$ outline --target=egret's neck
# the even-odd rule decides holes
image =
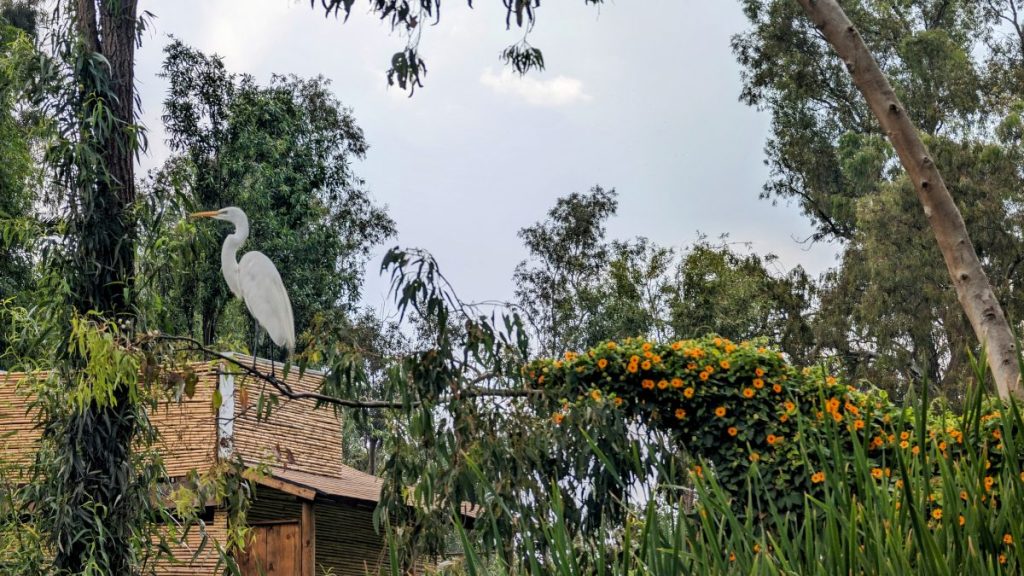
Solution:
[[[229,288],[234,295],[241,299],[243,297],[238,276],[238,271],[237,252],[248,236],[248,222],[241,222],[235,223],[236,227],[235,232],[227,236],[223,244],[221,254],[222,268],[226,282]]]

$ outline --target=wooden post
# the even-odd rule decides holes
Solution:
[[[222,362],[218,371],[218,389],[221,396],[221,403],[218,409],[217,422],[217,432],[218,454],[219,459],[226,460],[232,458],[234,451],[234,442],[235,394],[234,375],[227,371]]]
[[[301,522],[301,572],[302,576],[315,576],[316,553],[315,548],[316,535],[315,530],[315,517],[314,502],[307,500],[302,501]]]

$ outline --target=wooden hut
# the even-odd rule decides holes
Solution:
[[[192,470],[204,472],[221,458],[239,455],[248,462],[271,462],[271,473],[259,479],[247,520],[253,537],[248,548],[236,554],[244,576],[308,576],[324,573],[358,576],[380,573],[387,565],[385,541],[373,528],[372,515],[382,489],[380,479],[342,464],[341,422],[330,408],[314,410],[313,401],[280,398],[269,419],[257,422],[254,404],[261,393],[274,394],[273,388],[258,380],[232,375],[215,362],[192,365],[199,378],[194,396],[168,404],[149,416],[161,435],[160,451],[171,479],[185,478]],[[15,391],[24,374],[0,373],[0,432],[11,434],[2,440],[6,463],[22,466],[30,462],[39,436],[31,415],[26,413],[26,397]],[[175,551],[177,562],[160,564],[158,573],[169,575],[217,574],[217,555],[212,545],[193,558],[203,536],[194,529]],[[226,538],[227,522],[217,503],[209,503],[205,535],[223,542]],[[300,378],[295,370],[285,379],[295,392],[318,390],[323,374],[309,370]],[[217,412],[212,409],[215,389],[223,399]],[[258,360],[259,369],[270,372],[269,362]],[[252,357],[238,356],[239,362],[252,363]]]

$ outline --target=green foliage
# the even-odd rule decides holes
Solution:
[[[425,24],[431,20],[436,26],[441,20],[441,0],[371,0],[370,13],[387,23],[393,31],[406,37],[406,47],[392,56],[386,75],[389,86],[397,83],[402,90],[409,90],[411,96],[417,87],[423,87],[423,78],[426,74],[426,64],[419,54],[419,45]],[[511,28],[513,21],[518,28],[526,29],[523,40],[506,48],[501,54],[501,60],[522,75],[531,70],[544,70],[544,60],[541,50],[530,45],[525,38],[533,28],[541,0],[503,0],[505,11],[505,27]],[[320,0],[319,4],[326,16],[337,16],[343,12],[346,21],[349,17],[356,0]],[[584,0],[585,4],[600,5],[605,0]],[[316,8],[318,0],[310,0],[310,7]],[[467,5],[472,8],[472,0],[467,0]]]
[[[31,153],[34,135],[40,130],[39,121],[24,104],[27,79],[34,69],[38,55],[31,38],[24,30],[6,22],[11,22],[32,28],[24,4],[3,5],[3,17],[0,21],[0,156],[4,159],[0,166],[0,300],[23,306],[30,304],[28,295],[34,285],[31,254],[38,232],[32,219],[34,191],[38,170]],[[0,368],[7,366],[9,361],[4,359],[5,353],[15,343],[0,332]]]
[[[782,274],[773,273],[768,268],[777,262],[773,255],[740,254],[724,243],[717,246],[702,239],[687,250],[679,266],[679,283],[669,304],[672,333],[681,336],[712,332],[737,341],[762,337],[776,344],[796,362],[810,362],[813,351],[814,336],[809,315],[814,301],[815,285],[800,266]]]
[[[923,403],[915,410],[894,408],[881,392],[858,393],[815,370],[796,370],[769,348],[712,337],[660,346],[639,340],[605,344],[586,354],[530,364],[528,376],[546,390],[589,392],[578,403],[553,414],[551,425],[567,435],[595,433],[586,413],[609,408],[625,419],[631,413],[654,419],[688,439],[686,448],[708,455],[692,468],[693,497],[663,497],[665,479],[620,523],[605,524],[584,533],[573,531],[566,518],[567,491],[554,485],[546,506],[504,498],[489,469],[475,467],[488,503],[511,517],[540,519],[517,530],[521,552],[478,553],[470,530],[457,529],[467,553],[463,559],[445,564],[449,574],[782,574],[1016,574],[1024,563],[1018,517],[1024,510],[1024,473],[1022,469],[1024,422],[1015,404],[1004,404],[974,389],[962,414],[956,416]],[[687,395],[688,382],[630,386],[637,377],[692,373],[689,362],[710,376]],[[767,444],[759,439],[767,422],[786,414],[792,436]],[[977,379],[984,379],[984,361],[971,363]],[[798,399],[791,409],[772,400],[781,397]],[[679,419],[673,411],[687,405],[694,409]],[[594,456],[604,464],[608,455],[592,445]],[[660,440],[650,439],[645,447],[657,451]],[[701,434],[714,435],[715,442],[700,443]],[[754,379],[764,376],[764,388],[755,388]],[[787,478],[785,461],[797,466]],[[709,409],[726,405],[725,416]],[[634,355],[639,365],[634,373],[629,367]],[[733,437],[728,428],[747,428]],[[768,381],[781,382],[779,393]],[[756,392],[749,398],[742,392],[748,388]],[[643,360],[652,362],[646,375]]]
[[[805,360],[813,353],[815,337],[809,316],[814,303],[815,285],[800,267],[781,274],[774,269],[777,260],[771,255],[743,254],[724,241],[717,245],[703,237],[680,253],[640,237],[629,241],[605,239],[605,225],[617,210],[617,194],[597,186],[586,194],[575,193],[559,199],[544,220],[519,231],[531,258],[518,264],[514,274],[517,304],[531,324],[533,340],[541,355],[558,355],[562,350],[587,348],[603,341],[642,335],[658,341],[711,331],[737,340],[762,336],[780,344],[793,359]]]

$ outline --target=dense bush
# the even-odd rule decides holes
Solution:
[[[778,351],[755,342],[735,343],[713,335],[701,339],[658,344],[642,340],[606,342],[582,354],[567,353],[563,359],[538,361],[526,369],[534,385],[575,397],[552,415],[554,425],[569,426],[581,404],[598,404],[670,431],[683,449],[703,464],[693,467],[697,477],[713,470],[716,482],[735,498],[737,512],[745,509],[749,475],[755,466],[764,485],[755,496],[753,510],[762,516],[772,510],[783,513],[803,510],[805,495],[820,496],[829,474],[844,474],[855,458],[862,458],[873,481],[900,489],[899,466],[926,467],[937,474],[940,460],[951,466],[959,466],[967,442],[984,457],[985,472],[967,493],[977,493],[981,500],[998,502],[999,470],[1006,464],[1019,471],[1021,452],[1003,438],[1011,434],[995,402],[962,416],[943,411],[929,416],[925,425],[918,424],[922,414],[896,406],[879,390],[857,390],[816,369],[793,367]],[[935,495],[927,509],[937,517],[943,515],[941,495]]]

